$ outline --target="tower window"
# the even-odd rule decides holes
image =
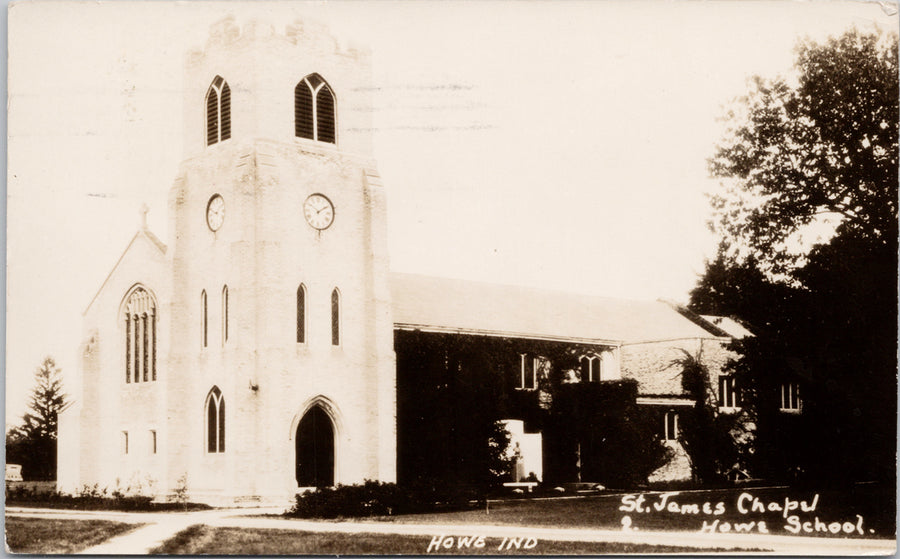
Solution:
[[[302,283],[297,289],[296,298],[296,339],[297,343],[305,343],[306,319],[306,308],[305,304],[306,292],[305,287]]]
[[[295,88],[294,96],[295,104],[295,136],[327,143],[336,143],[335,127],[335,99],[332,91],[323,78],[317,74],[310,74],[301,80]]]
[[[126,431],[122,431],[123,450],[123,454],[128,454],[129,452],[129,439],[128,432]]]
[[[221,76],[216,76],[209,88],[207,93],[206,106],[207,146],[230,138],[230,126],[231,122],[230,105],[230,88]]]
[[[157,313],[155,300],[149,292],[142,287],[135,287],[128,296],[124,308],[125,332],[125,357],[126,383],[135,382],[156,381],[156,367],[157,333],[156,329]]]
[[[208,327],[207,320],[208,316],[207,313],[208,309],[207,302],[207,295],[204,289],[201,294],[201,325],[202,347],[205,348],[207,347],[208,337]]]
[[[150,430],[150,450],[151,454],[157,454],[157,432],[154,430]]]
[[[227,285],[223,286],[222,295],[222,345],[224,346],[228,340],[229,331],[229,294]]]
[[[207,453],[221,453],[225,451],[225,408],[224,399],[218,387],[214,386],[208,394],[206,404],[207,446]]]
[[[340,295],[338,290],[336,287],[331,294],[331,323],[332,345],[340,345]]]

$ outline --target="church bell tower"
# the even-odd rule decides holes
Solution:
[[[385,194],[371,154],[371,110],[371,76],[369,53],[340,47],[325,29],[299,22],[279,32],[272,26],[251,21],[240,27],[229,17],[215,24],[203,50],[189,53],[184,78],[185,158],[169,194],[172,322],[167,390],[168,452],[166,479],[175,480],[186,474],[191,492],[224,500],[285,495],[304,487],[354,483],[367,479],[396,480],[395,367],[386,239]]]

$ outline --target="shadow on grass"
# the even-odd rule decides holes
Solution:
[[[183,530],[163,545],[151,551],[152,554],[201,555],[287,555],[304,554],[327,555],[425,555],[432,541],[431,536],[390,535],[366,533],[353,534],[337,533],[325,533],[272,529],[216,528],[203,525],[196,525]],[[643,554],[707,552],[744,552],[761,550],[738,549],[705,549],[675,546],[601,542],[597,543],[585,542],[536,541],[533,548],[498,549],[504,538],[484,538],[483,546],[477,547],[473,544],[432,552],[444,555],[585,555],[639,553]]]

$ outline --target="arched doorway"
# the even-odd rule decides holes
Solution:
[[[299,487],[321,487],[334,485],[334,428],[330,417],[319,405],[315,405],[307,412],[299,423],[295,437],[296,463],[296,479]]]

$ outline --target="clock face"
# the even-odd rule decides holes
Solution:
[[[309,196],[304,203],[304,215],[308,223],[314,228],[318,230],[323,230],[329,227],[332,223],[334,219],[334,208],[330,200],[323,195],[317,193]]]
[[[224,199],[218,194],[216,194],[210,198],[207,207],[207,213],[206,217],[208,226],[214,232],[220,228],[224,222],[225,214],[225,206]]]

